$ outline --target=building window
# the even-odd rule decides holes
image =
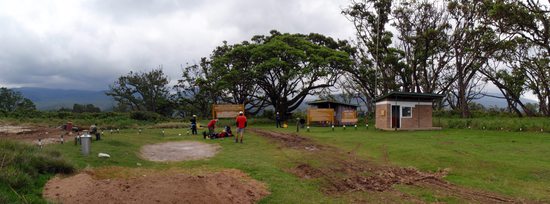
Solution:
[[[403,119],[404,118],[411,118],[412,116],[412,107],[402,107],[402,111],[401,111]]]

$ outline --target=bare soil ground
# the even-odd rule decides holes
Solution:
[[[24,126],[12,125],[0,124],[0,139],[14,139],[19,140],[30,143],[38,144],[38,139],[42,139],[42,143],[45,145],[46,144],[59,143],[61,135],[64,135],[65,142],[74,138],[72,135],[66,135],[66,132],[60,129],[42,126]]]
[[[321,161],[325,165],[319,165],[315,167],[303,161],[296,161],[297,166],[288,171],[304,179],[311,179],[315,178],[320,179],[325,183],[323,190],[326,194],[332,195],[360,191],[390,193],[410,201],[421,202],[421,200],[398,191],[393,188],[396,185],[400,184],[417,186],[422,188],[426,188],[443,195],[455,197],[471,202],[478,203],[520,203],[529,201],[518,200],[503,195],[471,189],[455,185],[448,182],[443,179],[447,174],[449,170],[445,169],[435,172],[423,172],[411,167],[407,168],[397,167],[386,164],[381,164],[362,159],[356,157],[354,152],[359,146],[350,151],[345,151],[331,146],[318,144],[311,139],[294,134],[280,133],[256,129],[252,129],[251,131],[268,138],[281,143],[282,146],[297,149],[306,152],[317,161]]]
[[[225,170],[220,172],[197,174],[193,174],[171,171],[152,171],[145,173],[134,169],[129,173],[125,171],[126,175],[131,174],[136,175],[129,177],[102,178],[91,171],[84,172],[67,178],[56,177],[48,182],[45,187],[43,193],[43,197],[53,202],[58,202],[66,204],[79,203],[243,203],[256,203],[262,198],[270,194],[267,189],[266,185],[250,178],[244,173],[238,170]]]
[[[162,162],[180,161],[193,160],[197,160],[212,157],[218,152],[221,147],[217,144],[209,144],[201,142],[169,142],[165,143],[146,145],[141,148],[141,156],[146,159],[151,161]]]

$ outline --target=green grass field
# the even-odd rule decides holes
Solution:
[[[533,132],[513,132],[451,129],[439,131],[420,131],[388,132],[373,130],[367,130],[363,127],[357,130],[348,127],[346,131],[338,127],[334,132],[329,128],[312,128],[310,132],[303,131],[300,133],[325,144],[331,144],[346,150],[351,150],[357,147],[357,154],[364,158],[382,163],[387,162],[391,164],[406,167],[411,166],[426,171],[435,171],[439,169],[450,168],[450,173],[446,179],[451,182],[460,185],[499,193],[519,198],[524,198],[546,202],[550,202],[550,158],[544,155],[550,155],[550,134]],[[287,129],[288,132],[295,132],[295,129]]]
[[[502,132],[492,131],[451,129],[439,131],[395,132],[382,132],[362,127],[357,130],[337,128],[334,132],[329,128],[313,127],[310,132],[301,131],[300,134],[312,138],[319,143],[334,146],[347,151],[354,149],[359,157],[375,162],[406,167],[410,166],[426,171],[435,171],[439,169],[450,168],[450,174],[445,178],[450,182],[463,186],[536,201],[550,202],[550,156],[550,134],[544,133]],[[368,192],[353,193],[349,195],[329,196],[322,193],[321,188],[322,182],[315,179],[306,180],[298,178],[287,171],[292,168],[300,161],[312,158],[295,149],[283,148],[271,140],[248,133],[245,139],[245,144],[235,144],[231,139],[219,140],[206,140],[207,143],[219,143],[223,149],[214,157],[208,160],[168,163],[157,163],[145,161],[138,156],[139,148],[145,144],[184,140],[203,140],[201,136],[186,136],[187,129],[166,129],[166,136],[162,136],[160,129],[144,129],[141,135],[137,130],[127,129],[118,134],[106,134],[103,141],[93,143],[91,157],[81,157],[78,147],[73,145],[71,141],[63,145],[52,145],[46,148],[59,151],[79,168],[87,168],[111,166],[162,169],[178,168],[205,171],[233,168],[242,170],[253,178],[266,183],[271,193],[261,203],[346,203],[358,196],[375,201],[382,194],[372,195]],[[452,198],[442,196],[428,190],[402,185],[398,185],[398,190],[417,197],[428,202],[440,201],[451,202],[461,202]],[[255,127],[276,131],[295,132],[295,128],[277,129],[263,125]],[[111,159],[103,159],[95,157],[100,151],[111,155]]]
[[[140,147],[145,144],[158,143],[171,141],[192,140],[203,141],[202,136],[186,136],[187,129],[165,129],[166,136],[162,136],[160,129],[146,129],[140,134],[135,130],[124,130],[119,134],[106,134],[101,142],[93,142],[91,156],[87,157],[80,156],[79,147],[70,142],[63,145],[53,145],[47,148],[55,149],[64,153],[70,161],[80,168],[115,166],[162,169],[181,168],[202,171],[218,170],[226,168],[232,168],[239,169],[247,173],[253,178],[267,183],[272,194],[264,199],[262,203],[304,203],[304,197],[309,198],[308,203],[346,203],[344,198],[332,198],[324,195],[318,190],[319,184],[315,181],[304,181],[285,171],[294,166],[292,160],[300,157],[299,153],[293,150],[278,149],[276,145],[263,138],[250,135],[245,140],[245,144],[235,144],[232,139],[218,140],[204,140],[208,143],[219,143],[223,148],[213,159],[185,162],[163,163],[150,162],[140,158],[138,154]],[[111,154],[111,159],[102,159],[95,156],[100,152]]]

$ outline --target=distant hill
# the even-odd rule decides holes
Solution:
[[[477,103],[478,103],[482,104],[485,107],[487,108],[494,107],[502,108],[506,108],[508,105],[505,99],[498,98],[485,96],[477,100],[473,100]],[[528,103],[537,104],[538,104],[538,101],[533,100],[525,98],[521,98],[521,101],[526,104]],[[504,96],[500,93],[487,93],[487,95],[495,96],[499,97],[503,97]]]
[[[26,87],[24,88],[15,88],[14,90],[21,92],[25,97],[31,99],[36,105],[39,110],[57,110],[63,107],[72,108],[74,103],[83,104],[91,104],[101,108],[102,111],[110,111],[116,103],[111,97],[105,95],[104,91],[73,90]],[[486,107],[494,107],[505,108],[507,105],[506,100],[492,97],[483,97],[480,99],[474,101]],[[298,109],[303,111],[307,109],[307,102],[318,99],[318,97],[313,96],[309,96],[299,107]],[[526,103],[538,103],[537,101],[524,98],[521,100]],[[489,95],[501,97],[503,95],[499,93],[487,93]],[[336,95],[335,97],[341,101],[341,95]],[[362,110],[366,110],[363,104],[360,104]],[[352,104],[357,104],[357,100],[353,100]]]
[[[75,103],[80,104],[92,104],[97,107],[101,108],[102,111],[106,111],[111,110],[115,104],[114,100],[110,96],[105,95],[105,91],[72,90],[40,88],[28,87],[22,88],[15,88],[14,90],[21,92],[25,97],[33,101],[39,110],[57,110],[63,107],[68,108],[72,108]]]

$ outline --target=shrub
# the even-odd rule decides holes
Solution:
[[[0,198],[0,203],[14,203],[22,201],[13,199],[24,199],[19,196],[36,200],[41,200],[40,183],[35,181],[42,179],[46,175],[52,175],[58,173],[71,173],[75,170],[74,166],[62,158],[60,153],[56,151],[46,151],[31,145],[15,141],[5,140],[0,140],[0,195],[6,195]]]

